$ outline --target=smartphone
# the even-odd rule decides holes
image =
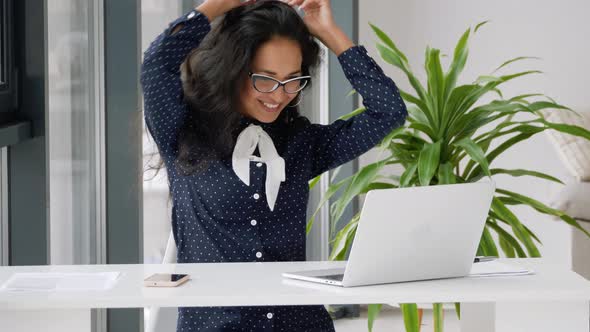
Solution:
[[[157,273],[147,277],[144,281],[144,286],[153,287],[175,287],[180,285],[189,280],[189,274],[175,274]]]

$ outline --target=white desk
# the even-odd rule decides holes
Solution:
[[[350,304],[365,303],[403,303],[462,302],[462,331],[492,332],[547,331],[589,332],[589,317],[590,283],[578,275],[566,269],[550,265],[538,259],[511,261],[534,269],[538,274],[529,276],[494,278],[462,278],[346,288],[283,279],[280,272],[307,269],[343,267],[345,262],[297,262],[251,263],[112,265],[44,266],[0,267],[0,284],[16,272],[95,272],[118,271],[124,273],[113,289],[103,292],[63,293],[30,293],[24,294],[0,293],[0,326],[2,330],[35,331],[90,331],[90,308],[122,308],[156,306],[165,307],[196,306]],[[192,280],[178,288],[144,288],[142,278],[155,272],[186,273],[192,275]]]

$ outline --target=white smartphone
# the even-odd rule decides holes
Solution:
[[[151,287],[175,287],[180,285],[189,280],[189,274],[174,274],[160,273],[156,273],[144,279],[144,286]]]

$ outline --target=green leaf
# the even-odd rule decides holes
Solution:
[[[402,175],[400,179],[400,187],[406,187],[410,184],[411,180],[416,172],[418,164],[414,162],[406,168]]]
[[[504,98],[502,93],[501,90],[500,90],[497,88],[493,88],[489,91],[495,92],[499,97],[503,99]]]
[[[427,135],[430,139],[434,140],[435,138],[435,134],[432,130],[432,128],[427,125],[420,123],[412,123],[412,124],[408,126],[408,128],[413,129],[419,130],[420,131]]]
[[[590,233],[583,228],[575,219],[569,216],[562,211],[555,209],[551,208],[540,202],[536,200],[526,196],[510,191],[502,189],[497,189],[496,191],[497,193],[505,195],[523,203],[532,207],[538,211],[542,213],[559,217],[561,219],[570,225],[576,228],[581,231],[589,237],[590,237]]]
[[[436,171],[438,167],[440,161],[440,157],[441,141],[432,144],[431,143],[425,144],[423,148],[420,153],[418,163],[418,175],[421,186],[425,186],[430,185],[430,182]]]
[[[387,62],[401,69],[406,75],[411,85],[414,89],[418,95],[419,99],[421,100],[420,105],[416,104],[427,113],[431,110],[429,97],[423,87],[419,81],[412,72],[407,64],[402,61],[398,54],[397,54],[389,48],[381,44],[377,44],[376,46],[382,58]],[[405,98],[403,93],[400,92],[403,98]]]
[[[420,99],[403,90],[398,88],[399,93],[403,100],[409,103],[413,104],[417,106],[419,111],[425,116],[431,114],[428,112],[428,108],[426,104]],[[426,123],[430,123],[428,122],[423,122]]]
[[[475,108],[469,113],[488,112],[496,112],[503,115],[508,116],[523,110],[524,109],[522,105],[516,102],[500,101],[495,100],[490,103]]]
[[[346,120],[364,112],[367,109],[364,107],[360,107],[353,111],[338,118],[340,120]]]
[[[495,72],[506,66],[511,63],[522,60],[529,59],[540,59],[539,57],[523,56],[519,57],[517,57],[509,60],[505,62],[495,69],[493,72]]]
[[[496,168],[490,170],[492,175],[499,174],[505,174],[510,175],[514,177],[527,176],[532,176],[548,180],[562,184],[564,184],[562,181],[554,177],[540,172],[527,170],[523,169],[511,169],[513,170]]]
[[[512,245],[503,238],[499,238],[499,243],[502,250],[506,256],[506,257],[510,258],[514,258],[516,257],[514,247],[513,249]]]
[[[432,116],[425,103],[421,100],[401,90],[399,90],[400,95],[405,101],[416,105],[416,107],[411,107],[413,106],[408,107],[408,115],[410,116],[409,120],[415,119],[422,123],[429,125],[433,128],[436,128],[436,122]]]
[[[527,232],[537,243],[542,244],[542,243],[538,237],[525,225],[523,223],[523,226]]]
[[[434,106],[433,110],[434,118],[437,118],[438,113],[442,110],[446,96],[444,94],[445,90],[444,85],[444,76],[440,61],[440,50],[436,49],[427,48],[426,53],[425,70],[426,68],[428,91],[433,107]]]
[[[454,90],[458,77],[463,70],[467,60],[468,54],[468,46],[467,46],[470,33],[470,29],[467,29],[463,34],[456,45],[454,52],[453,59],[445,76],[445,80],[444,84],[445,88],[444,98],[445,102],[448,100],[452,90]]]
[[[549,122],[543,119],[540,119],[540,122],[544,123],[544,124],[552,129],[569,134],[580,137],[590,140],[590,131],[582,127],[578,126],[559,123],[555,123]]]
[[[315,211],[310,218],[307,224],[306,229],[306,234],[309,234],[312,228],[315,218],[315,217],[325,203],[329,201],[329,200],[346,182],[351,181],[353,176],[346,178],[335,184],[330,185],[320,201]]]
[[[371,183],[372,183],[379,172],[385,165],[385,161],[381,161],[370,164],[364,167],[356,173],[343,193],[336,203],[333,215],[333,221],[335,225],[342,215],[346,207],[352,200],[355,197],[367,187]]]
[[[500,77],[501,80],[497,82],[490,82],[482,86],[478,85],[467,85],[468,88],[466,96],[460,95],[460,100],[453,100],[452,93],[447,106],[449,109],[449,116],[445,116],[448,120],[449,127],[457,117],[466,112],[482,97],[487,93],[495,88],[499,85],[515,78],[536,73],[541,73],[540,71],[534,70],[529,71],[521,72],[509,75],[505,75]],[[462,94],[466,93],[462,90]],[[452,101],[454,104],[450,105]]]
[[[497,219],[501,219],[509,223],[512,227],[513,232],[517,237],[526,247],[528,252],[531,257],[540,257],[540,253],[535,245],[532,240],[530,236],[526,231],[518,218],[496,197],[494,197],[492,203],[492,207],[493,211],[497,214]]]
[[[529,70],[531,71],[526,71],[508,75],[501,76],[500,78],[502,79],[501,83],[503,83],[513,79],[516,78],[532,74],[540,74],[544,72],[537,70]]]
[[[453,166],[454,165],[449,162],[445,162],[447,163],[442,164],[439,166],[438,175],[438,180],[439,180],[438,184],[455,184],[456,182],[456,177],[453,171]]]
[[[370,23],[369,24],[374,32],[381,41],[387,46],[398,54],[399,58],[403,60],[404,62],[408,63],[408,60],[406,56],[402,53],[391,39],[389,36],[380,29],[374,25]]]
[[[528,103],[524,108],[529,112],[536,114],[544,119],[544,117],[539,111],[544,109],[548,109],[554,111],[566,110],[575,114],[581,116],[579,113],[566,106],[550,101],[535,101],[537,102]]]
[[[488,256],[498,256],[498,251],[493,238],[487,227],[485,228],[484,228],[479,246],[482,250],[483,255]]]
[[[403,315],[406,332],[420,332],[420,323],[419,318],[418,309],[416,304],[399,304]]]
[[[394,184],[382,182],[374,182],[370,184],[363,190],[358,194],[365,194],[370,191],[373,190],[390,189],[399,187]]]
[[[495,76],[485,75],[480,75],[474,82],[474,84],[478,84],[492,82],[500,82],[501,80],[501,78]]]
[[[485,156],[483,151],[480,146],[473,142],[469,137],[466,137],[461,140],[453,144],[456,146],[462,147],[473,160],[476,161],[483,170],[486,175],[491,176],[489,169],[488,160]]]
[[[381,44],[377,44],[376,46],[381,56],[387,63],[391,64],[405,72],[408,70],[404,61],[400,56],[399,54],[395,52],[391,49],[386,46]]]
[[[493,230],[498,234],[499,239],[503,240],[508,243],[517,254],[519,258],[523,258],[527,257],[525,252],[515,238],[500,226],[492,222],[488,222],[487,225],[489,227]],[[508,257],[512,257],[504,250]],[[502,242],[500,242],[500,243],[502,247]]]
[[[527,103],[526,98],[537,96],[544,96],[544,94],[538,93],[533,93],[529,94],[525,94],[519,95],[513,97],[508,100],[510,102],[517,101],[521,101]]]
[[[416,122],[422,123],[425,124],[429,124],[429,123],[428,119],[424,113],[418,106],[414,105],[408,105],[407,108],[408,113],[408,117]],[[415,98],[413,96],[409,98]]]
[[[460,302],[456,302],[455,305],[455,309],[457,316],[457,317],[460,321],[461,317],[461,304]]]
[[[373,328],[373,324],[378,315],[381,310],[382,306],[382,304],[369,304],[368,307],[368,328],[369,332],[371,332]]]
[[[344,227],[336,234],[332,247],[332,251],[329,257],[329,261],[340,260],[344,260],[346,253],[352,242],[354,238],[357,228],[360,216],[361,215],[357,213],[348,224]]]
[[[434,332],[443,332],[444,324],[444,319],[443,304],[441,303],[433,303],[433,318]]]
[[[478,30],[480,28],[489,22],[490,22],[490,20],[486,20],[486,21],[481,22],[478,24],[476,26],[474,30],[474,32],[475,34]]]
[[[400,126],[391,131],[379,144],[379,147],[383,149],[388,147],[391,143],[394,138],[398,135],[404,131],[405,127],[401,126]]]
[[[468,97],[474,93],[477,90],[481,88],[479,85],[462,85],[455,88],[451,91],[446,103],[442,114],[440,127],[442,131],[446,129],[452,124],[454,118],[459,116],[464,113],[467,109],[460,106],[465,104]]]
[[[496,121],[500,117],[505,115],[496,115],[490,116],[491,112],[470,112],[455,121],[452,126],[448,129],[446,137],[455,141],[459,141],[467,137],[471,137],[476,131],[480,129],[487,124]]]
[[[486,160],[490,163],[499,155],[504,152],[509,148],[516,144],[529,138],[533,135],[544,130],[544,128],[540,128],[538,132],[530,133],[525,133],[517,135],[507,140],[501,144],[492,151],[486,155]],[[463,176],[467,179],[471,179],[476,177],[480,175],[482,170],[481,164],[473,169],[470,173],[464,173]]]
[[[321,175],[316,176],[315,178],[310,181],[309,182],[309,190],[312,190],[315,186],[320,180],[321,179]]]

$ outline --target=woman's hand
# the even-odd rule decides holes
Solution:
[[[320,40],[337,55],[339,55],[344,51],[353,46],[354,44],[336,23],[333,17],[332,11],[329,0],[283,0],[288,4],[292,6],[297,6],[305,12],[303,19],[310,32]]]
[[[217,17],[224,14],[232,9],[243,5],[247,5],[255,2],[255,0],[244,1],[240,0],[207,0],[195,9],[198,10],[207,16],[210,22],[214,20]]]
[[[311,33],[318,37],[327,30],[331,29],[336,26],[333,16],[329,0],[289,0],[285,2],[292,6],[297,6],[305,12],[303,19]]]

